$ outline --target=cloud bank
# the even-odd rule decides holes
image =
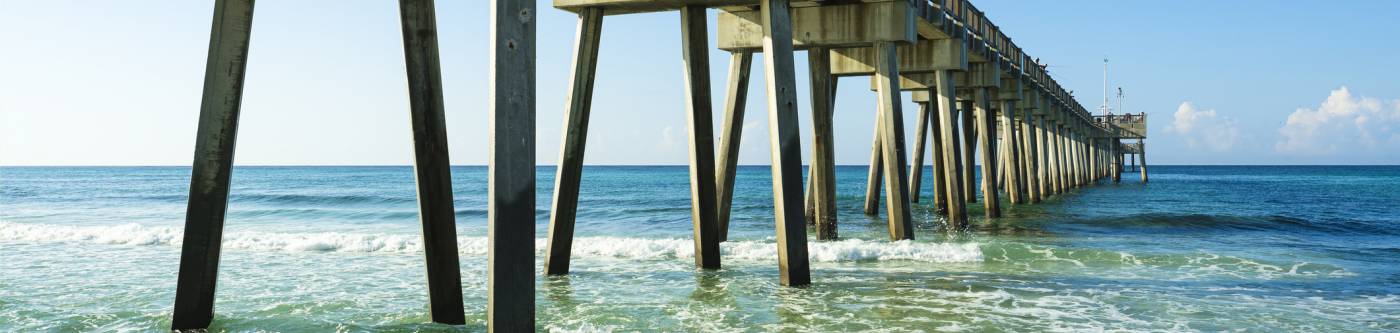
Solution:
[[[1179,135],[1185,139],[1190,148],[1202,148],[1216,152],[1229,152],[1240,142],[1240,133],[1236,121],[1229,117],[1219,115],[1216,110],[1201,110],[1190,102],[1182,102],[1174,114],[1172,123],[1165,128],[1163,132]]]
[[[1386,103],[1377,98],[1354,96],[1346,86],[1333,91],[1316,109],[1300,108],[1290,114],[1284,126],[1278,130],[1282,137],[1275,145],[1275,149],[1280,153],[1312,155],[1365,154],[1375,153],[1400,152],[1400,99]]]

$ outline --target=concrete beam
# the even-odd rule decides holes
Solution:
[[[943,39],[939,40],[920,40],[916,43],[899,45],[896,52],[898,57],[900,73],[905,74],[921,73],[926,74],[941,70],[964,71],[968,69],[967,46],[966,41],[961,39]],[[875,71],[875,51],[868,46],[858,48],[841,48],[833,50],[831,58],[832,74],[840,76],[854,76],[873,75]],[[929,90],[926,86],[923,90]]]
[[[791,7],[790,12],[793,24],[792,43],[797,50],[812,47],[864,47],[876,42],[889,42],[912,43],[918,41],[914,26],[915,14],[913,3],[907,0],[870,0],[870,2],[808,7]],[[718,17],[718,48],[729,51],[756,50],[763,47],[764,38],[759,12],[754,10],[733,10],[721,12]]]

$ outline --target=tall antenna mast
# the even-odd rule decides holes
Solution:
[[[1108,67],[1109,59],[1105,58],[1104,61],[1104,87],[1103,85],[1104,93],[1104,98],[1103,103],[1101,107],[1101,115],[1107,116],[1110,112],[1109,99],[1108,72]]]

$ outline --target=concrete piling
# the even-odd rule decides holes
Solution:
[[[752,57],[752,51],[739,51],[731,53],[731,57],[726,94],[725,114],[722,126],[722,130],[716,175],[718,184],[717,218],[719,229],[719,241],[726,241],[728,235],[739,149],[741,140]]]
[[[780,283],[787,286],[801,286],[810,284],[809,260],[806,245],[806,230],[801,213],[803,209],[802,205],[801,148],[800,144],[793,58],[791,8],[788,0],[761,0],[760,5],[760,17],[763,34],[763,49],[769,117],[770,147],[772,154],[773,181],[780,278]]]
[[[206,64],[190,187],[171,328],[175,330],[208,328],[212,320],[223,227],[226,211],[249,44],[254,5],[254,0],[216,0]]]
[[[571,87],[566,100],[560,158],[557,166],[545,262],[545,275],[559,275],[568,273],[575,222],[577,212],[579,188],[586,143],[589,117],[603,17],[603,8],[589,7],[580,10],[573,61]]]
[[[536,2],[529,0],[497,0],[492,2],[492,28],[491,40],[492,64],[490,89],[491,135],[488,229],[488,299],[487,314],[488,330],[492,332],[518,332],[535,330],[535,249],[536,183],[535,179],[536,133],[536,21],[534,17]],[[443,138],[442,165],[446,166],[445,138]],[[459,267],[454,259],[451,269],[455,272]],[[459,295],[457,311],[461,312]]]

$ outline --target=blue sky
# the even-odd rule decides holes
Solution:
[[[1400,164],[1400,80],[1395,80],[1400,1],[1179,1],[1167,3],[1138,1],[1032,1],[986,0],[973,2],[1029,53],[1050,64],[1050,71],[1088,107],[1098,106],[1102,97],[1101,59],[1112,58],[1111,85],[1125,88],[1127,111],[1149,113],[1149,163],[1158,164]],[[0,1],[0,165],[189,165],[192,152],[213,1]],[[242,165],[411,164],[411,144],[396,1],[259,1],[256,12],[236,162]],[[678,13],[655,13],[605,18],[586,164],[687,164]],[[438,9],[451,155],[454,164],[486,164],[489,7],[486,1],[439,1]],[[538,77],[538,162],[553,165],[558,157],[563,109],[576,17],[540,1]],[[843,165],[868,162],[875,100],[863,78],[843,78],[836,104],[836,160]],[[743,164],[769,163],[761,60],[756,62],[741,158]],[[711,60],[716,126],[720,121],[728,54],[714,49]],[[805,54],[797,53],[798,97],[807,97]],[[809,109],[801,102],[804,146],[810,144]],[[906,123],[913,123],[915,105],[905,104]]]

